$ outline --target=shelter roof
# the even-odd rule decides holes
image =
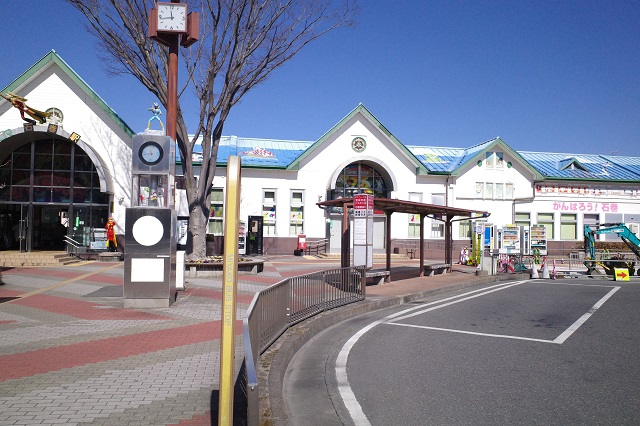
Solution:
[[[488,217],[489,213],[485,211],[472,210],[439,205],[428,204],[403,200],[383,198],[374,197],[374,209],[392,213],[397,212],[422,215],[444,216],[451,217]],[[316,204],[321,207],[342,207],[353,204],[353,198],[343,198],[342,199],[328,200]]]

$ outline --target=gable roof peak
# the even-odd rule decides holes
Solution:
[[[53,63],[75,83],[91,99],[126,133],[130,135],[135,133],[106,102],[102,99],[98,93],[89,86],[85,80],[80,77],[54,49],[52,49],[2,90],[2,92],[16,92],[20,89],[28,84],[33,78],[41,73]]]

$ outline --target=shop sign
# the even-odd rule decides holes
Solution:
[[[595,213],[602,212],[618,212],[618,203],[607,203],[585,202],[553,202],[553,211],[564,211],[587,212],[591,212]]]

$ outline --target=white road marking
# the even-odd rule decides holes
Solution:
[[[463,330],[441,328],[435,327],[396,323],[389,322],[387,325],[391,325],[409,327],[416,328],[450,332],[454,333],[467,334],[488,337],[492,337],[531,341],[546,343],[557,343],[557,342],[550,340],[539,339],[522,337],[517,336],[503,335],[475,332]]]
[[[453,301],[436,306],[420,311],[409,314],[395,318],[394,321],[397,321],[405,319],[425,313],[451,305],[478,297],[498,291],[499,291],[515,286],[520,285],[529,281],[519,281],[512,284],[507,285],[477,294]]]
[[[595,304],[588,312],[583,315],[559,336],[554,340],[554,343],[562,344],[565,341],[592,315],[599,308],[617,291],[622,287],[615,287]]]
[[[349,353],[357,341],[367,332],[377,325],[384,323],[391,325],[402,326],[484,336],[530,341],[561,344],[565,341],[600,307],[621,287],[613,287],[611,291],[597,302],[593,307],[553,341],[515,336],[488,334],[466,331],[397,323],[397,321],[411,317],[460,302],[468,300],[525,283],[530,281],[526,280],[509,283],[504,283],[450,297],[407,309],[390,315],[382,319],[373,322],[360,330],[345,343],[340,351],[336,360],[336,376],[339,392],[345,406],[349,412],[355,425],[370,426],[370,422],[364,413],[349,384],[346,369]],[[581,285],[570,283],[556,283],[566,285]],[[583,285],[587,286],[601,286],[599,285]],[[424,309],[427,305],[432,307]],[[602,287],[612,287],[603,285]]]
[[[482,292],[487,293],[487,289],[491,289],[504,287],[509,283],[503,283],[489,287],[472,291],[407,309],[397,313],[392,314],[382,319],[375,321],[357,332],[344,344],[336,360],[336,376],[338,387],[341,397],[353,420],[356,425],[368,426],[370,424],[354,394],[349,384],[346,369],[347,362],[350,351],[361,336],[377,325],[383,323],[412,311],[422,309],[426,306],[438,304],[451,300],[458,299],[470,294],[480,293]],[[491,290],[489,292],[495,291]]]

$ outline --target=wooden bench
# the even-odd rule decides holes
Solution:
[[[373,283],[379,285],[385,283],[390,283],[390,271],[384,270],[379,270],[375,271],[371,270],[366,272],[365,277],[367,280],[372,279]]]
[[[451,264],[447,264],[444,263],[440,264],[433,264],[425,265],[424,268],[424,272],[425,276],[431,276],[439,274],[443,274],[446,273],[447,269],[451,269]]]

